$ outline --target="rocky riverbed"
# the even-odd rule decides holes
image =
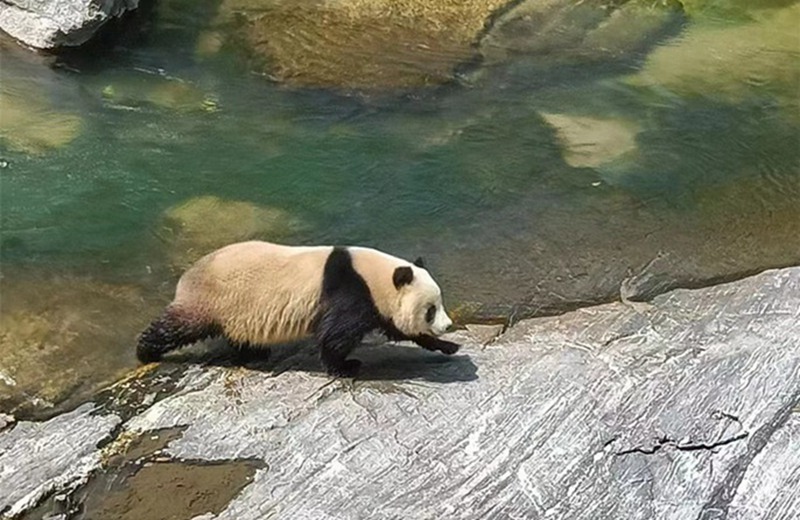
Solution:
[[[800,268],[785,268],[704,289],[671,291],[647,303],[621,302],[520,322],[495,338],[475,329],[454,334],[465,346],[454,358],[403,345],[366,344],[356,353],[365,363],[360,380],[332,380],[321,374],[312,348],[277,349],[270,361],[243,367],[231,366],[213,345],[188,350],[159,365],[147,365],[76,409],[42,422],[15,422],[7,416],[0,438],[0,509],[7,518],[99,518],[118,513],[125,518],[446,518],[709,518],[789,520],[800,510],[800,335]]]

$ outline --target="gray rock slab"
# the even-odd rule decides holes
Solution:
[[[89,40],[100,27],[111,19],[138,7],[139,0],[4,0],[0,4],[0,29],[16,39],[31,47],[42,49],[50,49],[62,46],[77,46]]]
[[[100,463],[100,453],[97,446],[100,441],[109,438],[113,430],[121,421],[117,415],[93,415],[94,408],[93,404],[84,404],[76,409],[41,423],[23,421],[18,423],[11,429],[0,432],[0,514],[12,517],[33,506],[45,495],[51,491],[65,489],[75,485],[87,477]]]
[[[800,394],[800,267],[766,272],[741,281],[699,290],[677,290],[654,299],[651,305],[616,303],[518,323],[489,348],[467,341],[460,355],[450,358],[401,346],[370,346],[356,355],[364,361],[363,381],[331,381],[314,372],[291,370],[268,373],[243,369],[212,368],[202,373],[209,384],[160,401],[125,425],[133,432],[178,426],[186,427],[184,435],[166,448],[172,456],[208,460],[258,458],[267,465],[218,518],[384,518],[447,519],[538,518],[578,519],[797,518],[800,458],[797,408]]]
[[[453,336],[465,343],[462,351],[452,358],[407,345],[364,345],[355,355],[365,363],[359,381],[332,380],[320,373],[314,350],[290,350],[267,369],[197,365],[181,373],[172,394],[143,407],[117,430],[127,436],[178,426],[183,435],[169,443],[161,454],[198,461],[253,459],[265,462],[250,484],[217,515],[205,514],[204,519],[292,518],[480,519],[798,519],[800,467],[800,267],[770,271],[740,281],[699,290],[677,290],[645,303],[615,303],[518,323],[487,347],[464,332]],[[10,515],[28,509],[50,492],[73,489],[101,463],[98,442],[115,432],[119,416],[94,414],[89,404],[42,423],[20,422],[0,433],[0,509]]]
[[[800,518],[800,409],[796,409],[785,424],[774,433],[764,447],[754,458],[742,477],[736,493],[727,511],[729,520],[764,520],[776,518]]]

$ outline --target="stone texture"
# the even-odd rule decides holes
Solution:
[[[797,35],[797,29],[800,24],[800,4],[796,3],[781,9],[764,10],[748,22],[736,24],[692,24],[676,41],[657,49],[648,56],[641,70],[627,78],[632,85],[670,90],[684,97],[705,96],[737,103],[767,95],[788,108],[786,112],[796,123],[800,113],[798,90],[800,83],[800,69],[797,65],[797,54],[800,49],[800,39]]]
[[[204,255],[229,243],[254,239],[280,241],[302,228],[302,222],[283,209],[257,205],[251,202],[221,199],[215,196],[208,195],[195,197],[172,207],[165,212],[159,232],[161,239],[168,244],[168,254],[171,266],[179,273]]]
[[[68,145],[79,136],[84,125],[81,117],[73,111],[64,111],[53,105],[43,88],[30,78],[23,78],[4,75],[0,93],[0,140],[11,149],[31,154],[43,154]]]
[[[484,65],[490,66],[503,62],[515,56],[524,55],[534,57],[540,66],[559,64],[588,64],[604,60],[614,60],[648,49],[658,41],[661,36],[670,32],[682,20],[682,11],[679,3],[670,1],[606,0],[589,0],[578,2],[566,0],[523,0],[498,17],[481,39],[479,46]]]
[[[473,45],[493,12],[506,4],[510,0],[302,0],[224,0],[220,5],[220,25],[231,19],[243,21],[235,34],[273,79],[299,86],[356,88],[360,89],[413,87],[439,84],[452,79],[454,66],[473,57],[475,53]]]
[[[11,517],[35,505],[40,498],[51,491],[67,489],[75,486],[101,463],[101,454],[96,445],[109,436],[120,421],[116,415],[92,415],[95,406],[86,403],[75,410],[41,423],[29,422],[19,422],[12,429],[0,432],[0,513]]]
[[[633,155],[637,151],[636,144],[636,136],[640,129],[635,122],[622,119],[588,117],[571,114],[558,114],[542,113],[542,117],[555,129],[558,137],[564,148],[563,155],[565,162],[574,167],[598,167],[615,161],[627,155]]]
[[[0,29],[27,45],[38,49],[50,49],[65,46],[76,46],[87,42],[101,26],[110,20],[136,8],[139,0],[3,0],[0,4]]]
[[[736,494],[727,510],[729,520],[764,520],[782,518],[796,518],[800,516],[800,461],[797,454],[798,444],[800,437],[800,409],[795,409],[785,424],[775,432],[763,450],[756,454],[747,470],[743,474]]]
[[[198,367],[188,371],[174,394],[151,405],[126,422],[120,435],[138,436],[158,429],[181,427],[182,435],[169,443],[161,453],[176,458],[211,461],[252,460],[263,462],[250,484],[218,515],[206,514],[201,518],[474,518],[637,519],[736,518],[794,519],[800,487],[800,431],[797,420],[800,394],[800,267],[770,271],[736,282],[699,290],[676,290],[639,305],[616,303],[586,308],[562,315],[518,322],[488,349],[456,333],[465,346],[457,356],[447,357],[403,345],[365,345],[354,354],[364,362],[361,379],[330,381],[321,372],[313,350],[276,349],[267,368]],[[8,481],[0,480],[0,495],[7,493]],[[31,456],[20,448],[13,460]],[[41,433],[27,432],[32,445]]]
[[[471,339],[481,344],[485,345],[490,343],[497,339],[503,332],[505,328],[505,325],[493,324],[467,324],[465,327]]]

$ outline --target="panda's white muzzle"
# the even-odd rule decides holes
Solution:
[[[449,317],[445,312],[437,312],[437,317],[434,321],[431,328],[434,335],[440,336],[449,330],[452,325],[452,321]]]

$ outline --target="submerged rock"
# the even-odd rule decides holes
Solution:
[[[752,19],[753,13],[765,9],[783,7],[796,3],[796,0],[678,0],[687,14],[692,18],[697,19],[707,19],[740,20]]]
[[[134,363],[133,349],[136,334],[146,325],[150,313],[155,313],[155,306],[138,287],[108,284],[86,278],[45,276],[36,278],[26,275],[4,273],[0,286],[3,304],[0,316],[0,410],[29,412],[45,410],[76,394],[94,391],[101,385],[118,377]]]
[[[137,8],[140,0],[3,0],[0,4],[0,29],[29,46],[42,49],[50,49],[58,47],[81,45],[90,39],[99,28],[109,21]]]
[[[497,19],[491,28],[482,39],[479,46],[484,65],[490,66],[505,61],[516,55],[525,55],[535,58],[539,66],[558,64],[577,64],[616,59],[647,48],[655,44],[659,36],[682,19],[680,4],[674,1],[596,0],[577,2],[566,0],[525,0]]]
[[[454,66],[474,56],[473,44],[494,11],[510,0],[306,0],[301,2],[282,0],[224,0],[219,8],[222,14],[235,15],[242,23],[242,38],[254,55],[263,58],[265,70],[275,79],[295,85],[358,88],[408,87],[442,83],[452,78]]]
[[[564,160],[572,167],[597,167],[614,161],[637,150],[635,138],[640,129],[637,123],[625,119],[600,118],[563,114],[542,113],[542,117],[552,126],[556,129],[557,134],[564,147],[563,154]]]
[[[278,208],[262,207],[249,202],[225,200],[215,196],[199,196],[167,210],[165,214],[159,236],[169,244],[169,255],[171,264],[174,269],[181,271],[205,254],[230,243],[249,239],[280,240],[292,235],[300,227],[300,222],[285,211]]]
[[[196,111],[216,111],[217,103],[211,95],[205,93],[190,83],[176,78],[170,78],[152,74],[137,74],[136,76],[121,78],[106,85],[102,88],[101,95],[108,103],[121,107],[136,108],[144,104],[150,104],[164,109],[187,112]]]
[[[753,96],[770,96],[790,107],[796,117],[800,106],[798,95],[800,84],[800,69],[797,58],[800,47],[798,32],[800,25],[800,2],[786,8],[753,12],[753,21],[735,24],[692,24],[680,38],[653,51],[647,58],[642,70],[628,79],[629,83],[639,86],[666,88],[683,96],[699,95],[736,103]]]
[[[78,115],[63,111],[51,105],[44,92],[31,82],[4,76],[0,88],[0,139],[11,149],[33,154],[41,154],[66,145],[73,141],[81,132],[83,121]]]

